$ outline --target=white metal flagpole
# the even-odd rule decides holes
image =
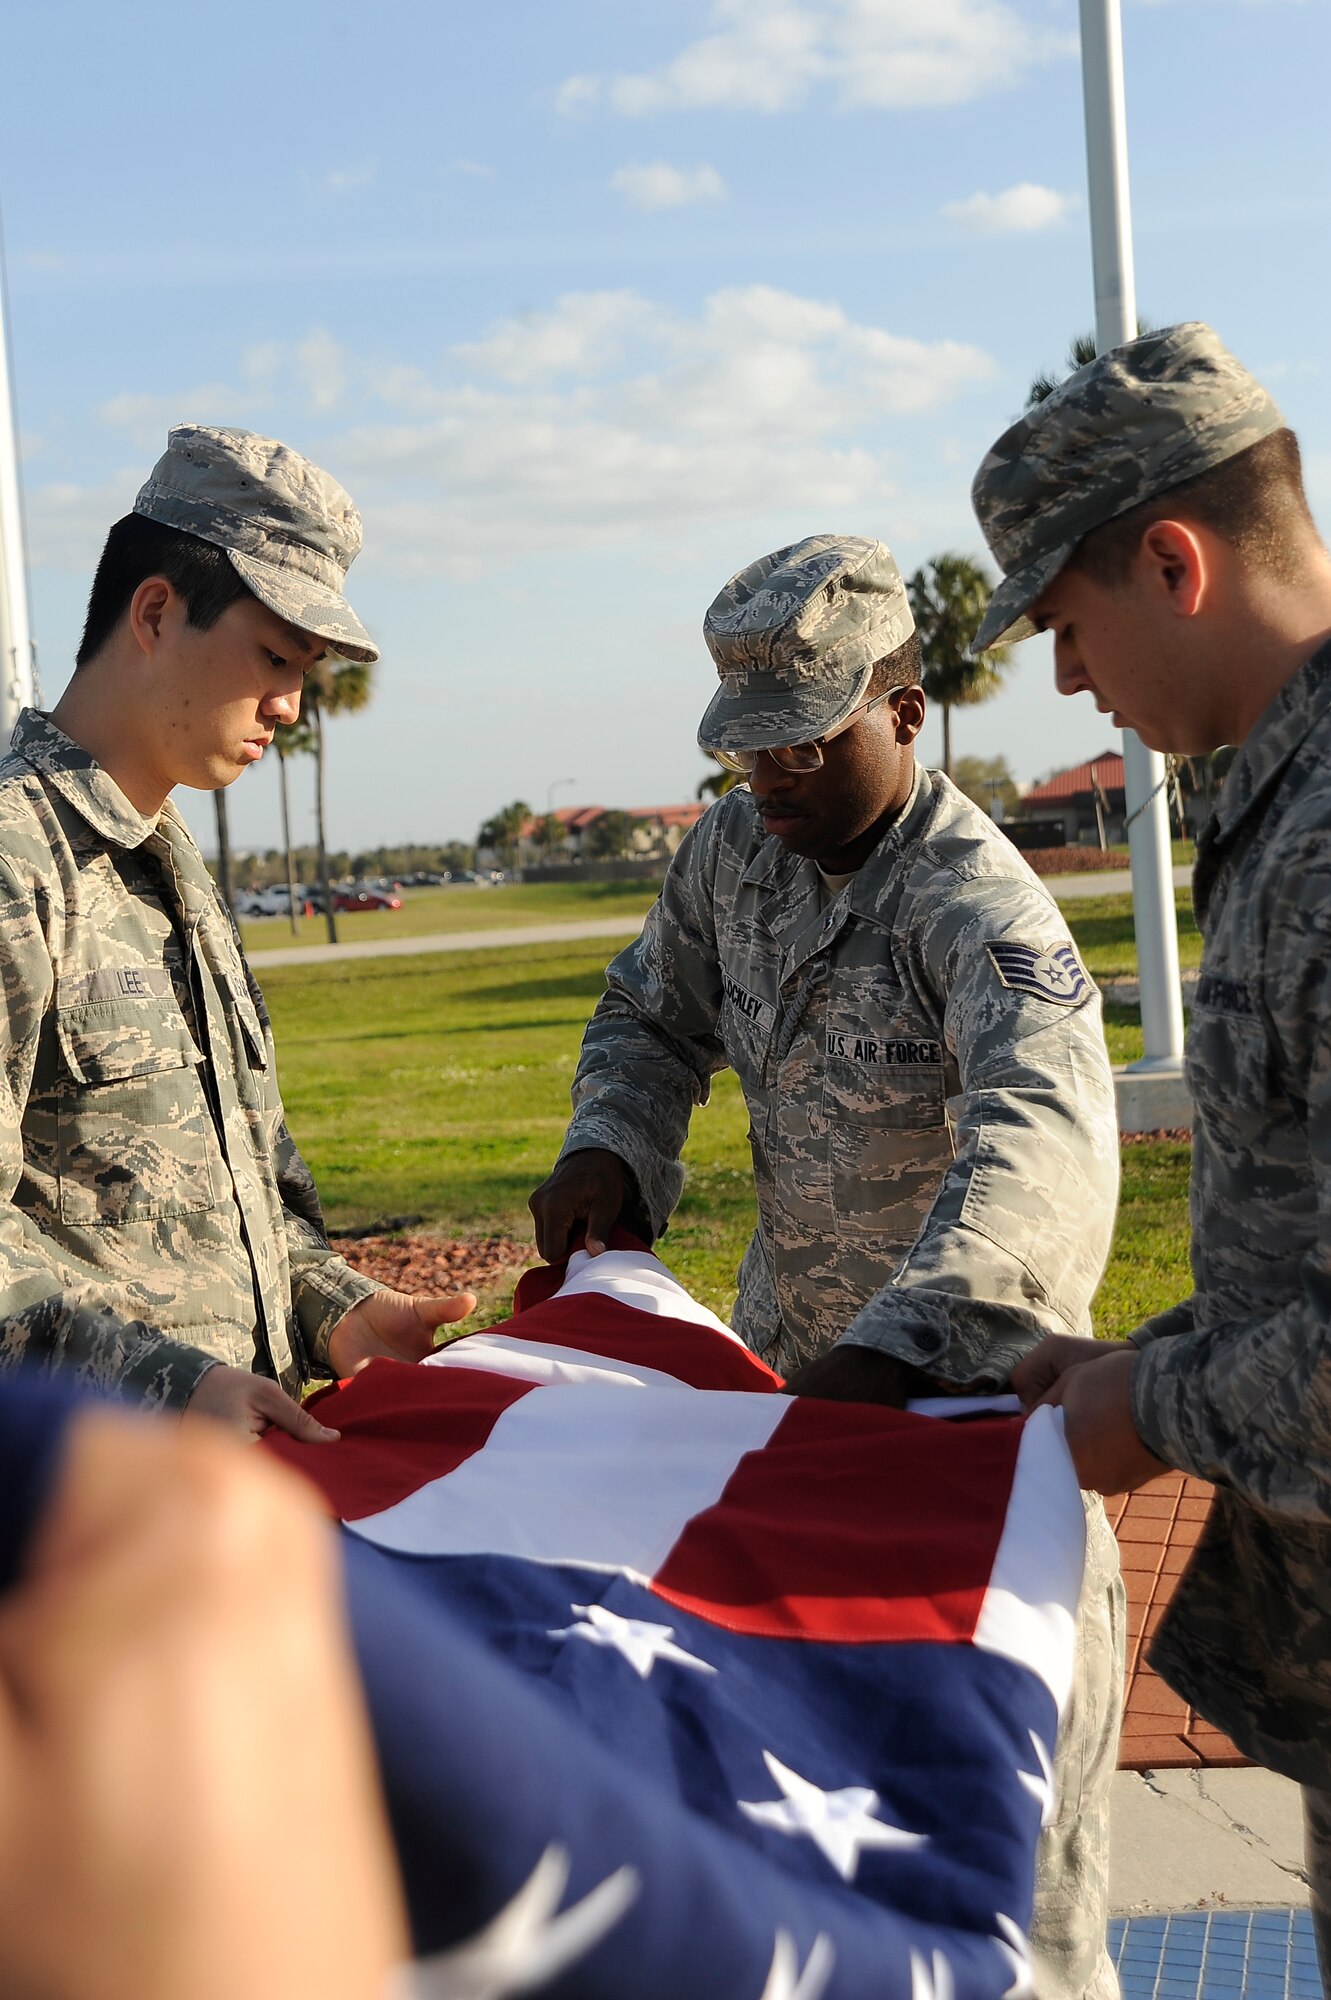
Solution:
[[[20,708],[33,700],[34,683],[32,638],[28,607],[25,551],[18,470],[17,441],[8,341],[2,241],[0,237],[0,752],[6,747]]]
[[[1080,0],[1081,43],[1096,319],[1096,344],[1100,353],[1137,336],[1124,97],[1120,0]],[[1123,731],[1125,789],[1145,1057],[1132,1068],[1177,1073],[1181,1068],[1183,1025],[1165,763],[1131,731]]]

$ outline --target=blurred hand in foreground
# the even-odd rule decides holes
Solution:
[[[404,1922],[372,1752],[341,1608],[334,1539],[313,1498],[285,1471],[202,1424],[175,1426],[96,1409],[72,1418],[62,1469],[22,1579],[0,1602],[0,1992],[12,2000],[373,2000],[406,1950]]]

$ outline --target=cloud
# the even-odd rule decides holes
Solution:
[[[370,545],[402,571],[470,576],[522,552],[610,546],[634,540],[686,537],[719,522],[796,509],[811,522],[853,518],[893,489],[895,460],[884,433],[913,415],[947,402],[996,373],[989,356],[962,342],[924,342],[853,320],[836,304],[753,285],[718,291],[695,316],[672,315],[634,293],[571,294],[531,320],[503,322],[484,339],[453,351],[467,379],[397,369],[379,379],[380,401],[399,405],[396,421],[359,425],[339,439],[335,467],[362,504]]]
[[[481,576],[546,551],[612,549],[630,543],[676,548],[727,524],[794,516],[815,528],[873,520],[895,488],[915,417],[954,402],[997,371],[979,347],[949,340],[925,341],[852,317],[839,303],[754,284],[718,289],[692,313],[675,312],[631,290],[566,294],[540,312],[499,322],[427,368],[358,355],[317,327],[299,341],[248,348],[227,381],[161,397],[129,390],[102,407],[103,420],[136,445],[137,469],[116,493],[50,485],[32,493],[33,546],[40,562],[87,569],[106,524],[128,505],[170,422],[188,414],[246,422],[262,407],[258,428],[289,434],[349,487],[366,519],[369,561],[401,575]],[[913,465],[912,523],[924,501]],[[318,419],[308,434],[294,423],[301,410]]]
[[[1028,233],[1046,229],[1066,219],[1080,205],[1078,196],[1031,183],[1022,183],[997,193],[978,192],[968,198],[944,204],[943,214],[978,234]]]
[[[342,347],[326,329],[317,329],[295,347],[295,367],[310,408],[318,412],[328,412],[341,401],[347,385],[345,357]]]
[[[691,169],[682,169],[662,162],[627,166],[612,174],[609,184],[612,190],[622,195],[631,206],[644,210],[662,210],[727,199],[725,181],[714,167],[704,164]]]
[[[374,162],[364,162],[332,169],[325,174],[323,184],[327,191],[334,193],[343,193],[358,190],[372,185],[377,178],[378,169]]]
[[[234,380],[206,382],[175,392],[124,392],[103,402],[94,412],[101,424],[130,438],[139,449],[156,454],[164,447],[167,429],[184,421],[266,430],[272,411],[279,405],[323,416],[337,407],[348,387],[347,356],[328,330],[315,328],[297,344],[272,341],[250,345],[241,352]]]
[[[829,92],[840,107],[890,108],[964,103],[1011,85],[1038,63],[1076,51],[1075,36],[1036,28],[1003,0],[891,0],[713,0],[713,30],[654,71],[606,76],[587,72],[569,77],[557,93],[558,110],[573,117],[602,108],[626,117],[695,109],[745,110],[774,113],[800,105],[815,91]]]
[[[495,168],[488,164],[465,158],[459,158],[452,162],[453,171],[471,178],[495,178]]]

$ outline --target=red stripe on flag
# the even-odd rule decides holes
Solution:
[[[972,1637],[1001,1537],[1021,1436],[1021,1419],[997,1419],[956,1429],[941,1421],[875,1407],[798,1399],[764,1448],[744,1455],[717,1503],[690,1521],[651,1584],[654,1591],[672,1604],[738,1633],[829,1642],[967,1641]]]
[[[584,1292],[531,1305],[511,1320],[488,1329],[488,1337],[501,1336],[524,1344],[560,1346],[673,1375],[681,1384],[703,1390],[778,1391],[782,1379],[739,1342],[707,1326],[641,1310],[613,1297]],[[450,1344],[450,1351],[465,1356],[467,1335]]]
[[[461,1368],[435,1369],[380,1358],[317,1403],[318,1418],[342,1434],[339,1443],[303,1444],[275,1428],[264,1435],[263,1444],[318,1487],[339,1517],[352,1522],[395,1505],[424,1484],[449,1474],[485,1445],[500,1414],[532,1389],[532,1384],[491,1372]]]

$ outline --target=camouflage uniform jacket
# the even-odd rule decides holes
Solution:
[[[1195,1116],[1191,1196],[1194,1296],[1133,1334],[1142,1351],[1133,1379],[1134,1419],[1145,1443],[1169,1464],[1218,1483],[1219,1489],[1203,1539],[1157,1635],[1152,1658],[1166,1678],[1253,1758],[1313,1787],[1331,1786],[1331,652],[1328,645],[1289,680],[1245,742],[1199,844],[1194,896],[1205,948],[1189,1033],[1187,1069]]]
[[[640,939],[617,957],[584,1039],[565,1151],[605,1146],[630,1165],[654,1227],[662,1229],[682,1190],[681,1154],[691,1113],[723,1066],[737,1071],[748,1107],[760,1219],[741,1268],[735,1327],[784,1373],[843,1334],[853,1343],[882,1349],[949,1383],[999,1383],[1044,1333],[1088,1330],[1088,1306],[1108,1251],[1119,1171],[1114,1098],[1096,991],[1078,963],[1057,908],[1006,837],[942,776],[918,771],[908,804],[849,886],[824,910],[817,868],[765,834],[751,794],[738,789],[713,806],[681,845]]]
[[[261,1370],[293,1389],[326,1363],[328,1334],[351,1304],[375,1288],[328,1249],[313,1182],[285,1127],[268,1018],[230,922],[185,825],[169,802],[155,821],[138,813],[104,771],[43,714],[26,710],[0,768],[0,935],[3,939],[3,1011],[0,1022],[0,1361],[40,1360],[156,1405],[181,1406],[214,1362]]]

